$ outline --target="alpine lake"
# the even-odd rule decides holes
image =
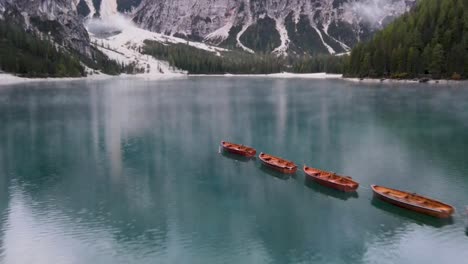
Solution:
[[[375,84],[334,80],[290,79],[251,77],[188,77],[153,81],[120,78],[97,81],[37,82],[0,87],[0,263],[306,263],[426,263],[468,263],[468,233],[465,207],[468,203],[468,84]],[[441,220],[402,209],[373,198],[371,183],[417,193],[451,204],[458,210],[451,219]],[[286,176],[261,165],[259,159],[244,159],[220,152],[220,140],[248,145],[266,153],[294,161],[299,167],[297,174]],[[356,194],[346,194],[312,183],[302,172],[303,164],[351,176],[361,184]]]

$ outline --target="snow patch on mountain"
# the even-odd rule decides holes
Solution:
[[[309,31],[314,26],[318,28],[322,36],[320,40],[328,51],[342,52],[347,51],[360,40],[368,37],[374,32],[382,27],[385,23],[409,10],[417,0],[260,0],[143,0],[131,16],[137,24],[146,29],[156,32],[172,35],[183,35],[191,39],[200,39],[219,45],[228,37],[232,37],[237,40],[237,46],[248,52],[255,52],[247,43],[242,43],[241,38],[251,25],[256,25],[258,21],[267,16],[277,22],[276,29],[281,39],[281,45],[273,49],[275,53],[281,53],[288,52],[293,45],[288,45],[288,39],[292,39],[293,32],[287,32],[283,26],[285,20],[289,15],[297,25],[304,17],[310,21],[310,28],[302,28]],[[309,50],[313,53],[323,49],[317,46],[317,50]],[[242,30],[230,32],[233,28]],[[297,48],[302,43],[294,43]],[[335,42],[340,45],[333,45],[330,41]]]
[[[88,16],[90,18],[91,18],[96,14],[96,10],[92,1],[94,0],[84,0],[85,2],[85,3],[90,11],[90,12]]]
[[[327,49],[330,54],[334,54],[336,53],[334,49],[328,44],[325,41],[321,32],[317,27],[318,26],[312,25],[312,28],[316,31],[320,38],[323,44]]]
[[[181,75],[185,74],[184,72],[173,68],[165,61],[156,60],[151,56],[142,54],[141,51],[143,49],[145,39],[151,39],[160,40],[158,34],[146,31],[134,26],[131,22],[118,15],[114,15],[107,20],[91,21],[88,25],[92,44],[111,59],[123,64],[128,65],[133,64],[136,68],[143,69],[144,73],[137,75],[143,75],[149,77],[156,77],[164,74],[175,75]],[[109,28],[109,25],[99,25],[100,23],[105,24],[112,23],[114,28],[119,30],[112,35],[107,37],[102,37],[102,28]]]
[[[229,37],[229,33],[232,27],[233,27],[233,23],[231,22],[229,23],[228,23],[224,26],[211,33],[206,36],[204,40],[215,44],[215,45],[219,45],[221,43]]]
[[[100,10],[100,15],[102,19],[107,19],[117,15],[118,11],[117,10],[117,0],[103,0],[101,1]]]
[[[245,51],[253,54],[256,52],[245,46],[240,39],[247,29],[253,24],[251,20],[249,20],[242,28],[240,32],[238,33],[236,37],[237,45]]]
[[[103,18],[90,19],[86,25],[91,38],[92,44],[110,58],[122,64],[128,65],[132,64],[140,69],[144,69],[143,75],[151,77],[156,77],[162,74],[179,75],[187,74],[185,72],[171,67],[168,62],[155,59],[151,56],[142,54],[145,40],[150,40],[165,44],[185,44],[196,48],[214,53],[218,55],[228,50],[198,42],[193,42],[178,38],[148,31],[137,27],[134,23],[124,16],[119,13]]]
[[[280,35],[281,45],[273,50],[274,55],[275,54],[282,55],[286,55],[289,45],[290,41],[287,30],[284,23],[284,19],[282,18],[278,19],[275,19],[276,24],[276,28]]]

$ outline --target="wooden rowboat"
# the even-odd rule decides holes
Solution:
[[[236,154],[247,157],[254,157],[256,153],[256,150],[253,148],[246,146],[233,143],[224,141],[221,142],[221,147],[226,151],[231,153]]]
[[[397,206],[414,211],[420,213],[440,218],[449,218],[453,214],[455,210],[452,206],[433,199],[429,198],[416,194],[407,192],[384,187],[375,185],[371,185],[374,195],[382,200]]]
[[[293,162],[277,157],[267,154],[266,154],[262,152],[259,156],[259,157],[263,164],[271,168],[286,174],[292,174],[296,172],[297,170],[297,166]]]
[[[321,185],[336,189],[345,192],[352,192],[356,191],[359,186],[359,183],[355,182],[351,177],[347,176],[341,176],[334,173],[329,172],[321,170],[306,166],[304,166],[303,170],[310,178]]]

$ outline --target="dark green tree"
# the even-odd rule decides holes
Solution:
[[[432,75],[437,78],[441,77],[445,68],[444,63],[445,65],[445,59],[443,46],[440,44],[436,44],[432,51],[431,61],[429,66],[429,70]]]
[[[456,73],[463,78],[468,78],[468,0],[421,0],[413,10],[396,20],[374,36],[369,42],[357,45],[352,51],[348,64],[344,67],[346,76],[372,77],[389,77],[400,78],[417,77],[423,75],[430,74],[435,78],[450,78]],[[370,53],[370,66],[368,60],[363,57]],[[368,66],[371,70],[367,71]]]

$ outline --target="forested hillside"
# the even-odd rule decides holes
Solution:
[[[362,77],[414,78],[418,77],[447,78],[457,79],[468,78],[468,0],[421,0],[412,11],[398,19],[376,35],[370,42],[359,44],[352,51],[349,63],[346,67],[345,73],[349,76]]]
[[[85,69],[76,58],[59,50],[51,42],[46,39],[42,39],[34,34],[28,33],[21,28],[11,23],[0,20],[0,67],[2,71],[16,73],[23,76],[30,77],[80,77],[85,75]]]
[[[93,58],[87,58],[72,50],[66,50],[53,42],[49,36],[32,31],[27,31],[13,22],[8,22],[0,19],[0,70],[6,72],[13,73],[25,77],[34,77],[43,78],[50,77],[54,78],[59,77],[83,77],[87,75],[84,65],[88,66],[91,69],[96,70],[109,75],[116,75],[123,72],[133,74],[138,71],[133,64],[124,65],[108,58],[98,50],[91,46],[93,53]]]
[[[297,57],[280,57],[270,54],[252,54],[240,51],[228,51],[218,55],[207,51],[198,49],[185,44],[162,44],[158,42],[146,40],[143,52],[158,59],[165,60],[169,62],[171,66],[187,71],[191,74],[223,74],[227,73],[234,74],[264,74],[284,72],[309,73],[319,72],[338,73],[342,73],[344,62],[347,58],[328,55],[324,55]]]

